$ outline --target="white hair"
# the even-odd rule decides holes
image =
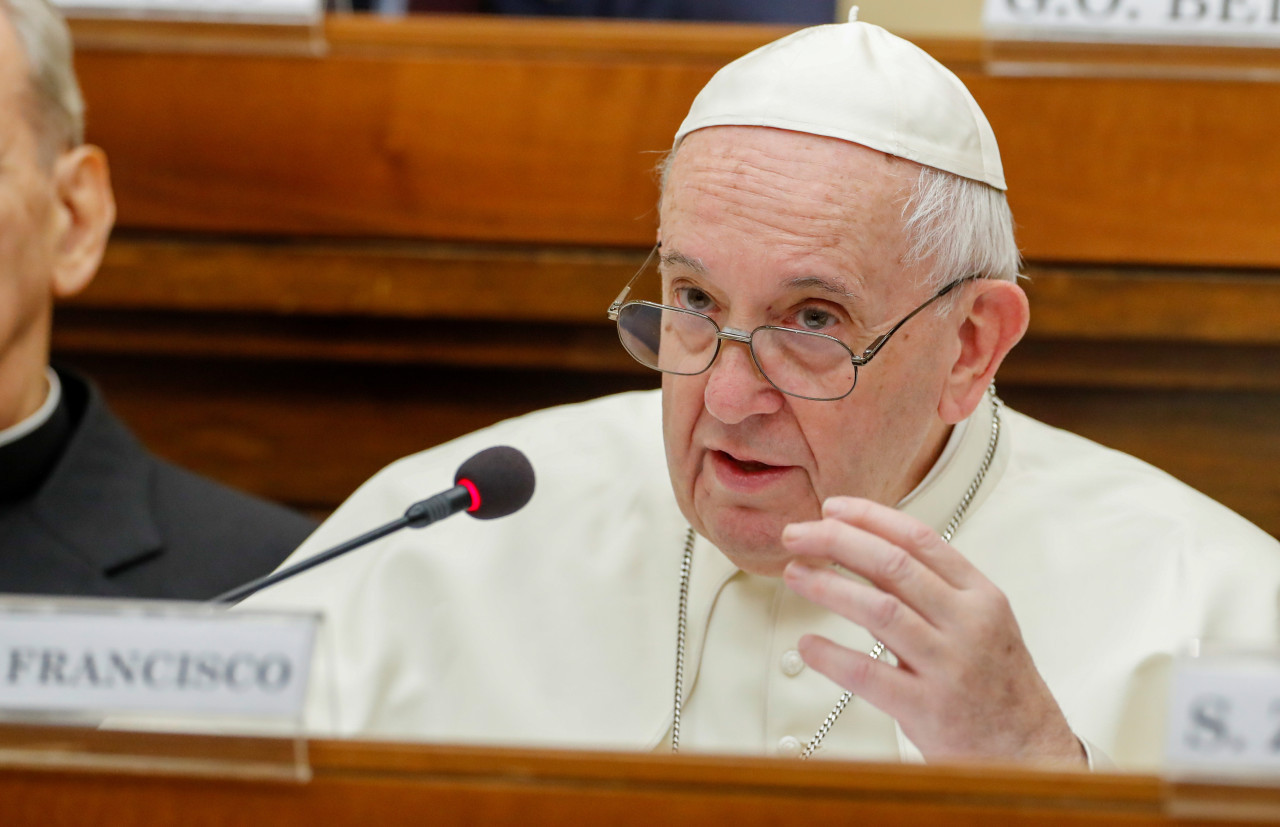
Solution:
[[[43,162],[51,163],[61,152],[84,143],[84,102],[73,70],[73,50],[70,34],[62,15],[46,0],[0,0],[0,9],[11,25],[26,58],[30,88],[31,124],[37,135]]]
[[[910,243],[904,264],[930,263],[926,286],[933,290],[940,289],[952,280],[971,275],[1016,282],[1020,269],[1020,258],[1014,236],[1013,220],[1005,193],[985,183],[923,165],[903,208],[904,227]],[[660,190],[666,189],[676,152],[665,153],[658,166]],[[945,298],[938,309],[944,313],[950,303]]]
[[[909,241],[905,264],[930,262],[930,287],[938,290],[954,279],[971,275],[1015,282],[1019,276],[1020,258],[1014,237],[1013,221],[1005,193],[985,183],[926,166],[921,168],[914,187],[903,208],[904,225]]]

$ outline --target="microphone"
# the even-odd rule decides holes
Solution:
[[[529,461],[521,451],[508,446],[493,446],[474,455],[458,467],[452,488],[409,506],[403,516],[341,544],[293,565],[249,582],[214,597],[210,602],[217,604],[233,604],[256,592],[406,527],[421,528],[464,510],[476,519],[487,520],[506,516],[522,508],[532,498],[536,477]]]

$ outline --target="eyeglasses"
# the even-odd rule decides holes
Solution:
[[[722,340],[747,344],[759,373],[778,391],[799,398],[817,401],[834,401],[848,396],[856,386],[859,368],[868,364],[898,330],[921,311],[962,284],[981,276],[974,274],[951,281],[870,344],[859,356],[837,338],[826,334],[767,324],[748,332],[730,328],[721,328],[710,317],[698,312],[647,301],[626,301],[633,286],[659,252],[656,248],[608,308],[608,317],[617,323],[619,338],[629,354],[644,366],[666,373],[688,376],[704,373],[715,362]]]

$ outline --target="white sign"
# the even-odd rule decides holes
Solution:
[[[309,615],[230,613],[199,604],[87,601],[44,602],[9,598],[0,601],[0,710],[7,712],[74,712],[100,714],[127,712],[210,714],[298,719],[304,702],[317,617]]]
[[[1255,43],[1261,45],[1274,45],[1280,41],[1280,0],[985,0],[983,20],[989,37],[1101,40]]]
[[[1273,654],[1249,656],[1241,654],[1179,659],[1175,666],[1168,718],[1166,746],[1166,761],[1171,771],[1218,776],[1245,775],[1249,776],[1270,775],[1280,777],[1280,658]]]
[[[323,19],[323,0],[53,0],[67,16],[148,18],[183,20],[237,22],[261,24],[316,25]]]

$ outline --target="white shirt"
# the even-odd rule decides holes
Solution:
[[[476,451],[494,444],[511,444],[528,453],[539,479],[533,500],[522,512],[489,524],[458,517],[421,531],[406,530],[250,598],[244,606],[320,609],[327,618],[307,725],[322,733],[446,741],[634,749],[661,749],[670,736],[679,565],[687,527],[671,492],[662,447],[659,391],[615,396],[517,418],[395,463],[364,484],[287,562],[296,561],[400,515],[410,503],[449,486],[456,466]],[[1170,656],[1193,637],[1275,646],[1280,634],[1280,544],[1259,529],[1149,465],[1003,408],[1001,436],[991,469],[952,542],[1008,595],[1031,653],[1076,733],[1126,767],[1151,770],[1160,760],[1160,714]],[[842,690],[789,656],[801,634],[813,631],[862,650],[873,643],[868,632],[801,600],[770,579],[744,576],[704,538],[697,538],[691,579],[682,749],[785,755],[810,738]],[[992,406],[984,401],[924,484],[901,506],[941,531],[981,463],[991,431]],[[827,737],[819,756],[916,760],[920,757],[888,717],[855,698]]]

